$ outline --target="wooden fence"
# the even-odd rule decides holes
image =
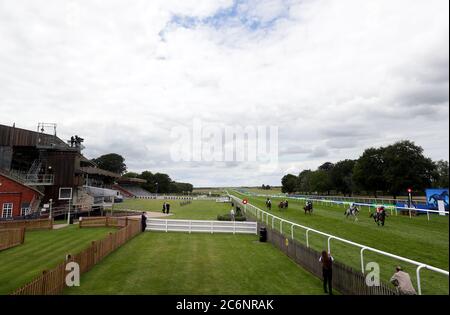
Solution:
[[[339,262],[335,261],[333,264],[333,275],[332,280],[333,288],[343,294],[350,295],[392,295],[397,294],[395,290],[381,281],[379,286],[367,286],[365,280],[365,275],[358,271]],[[317,277],[322,278],[322,267],[318,260],[322,254],[306,246],[281,234],[277,231],[266,226],[267,232],[267,239],[279,249],[297,263]]]
[[[37,219],[35,220],[18,220],[4,221],[0,221],[0,230],[4,229],[25,228],[27,231],[32,230],[53,229],[53,223],[54,225],[53,219]]]
[[[88,227],[123,227],[127,225],[129,219],[130,220],[138,220],[136,219],[131,219],[127,217],[112,217],[105,216],[101,217],[80,217],[79,220],[79,228]]]
[[[23,244],[24,243],[25,235],[25,228],[17,228],[15,229],[0,229],[0,251],[9,248],[19,245]]]
[[[110,233],[107,237],[99,241],[93,241],[90,246],[81,252],[75,255],[68,255],[67,259],[49,271],[45,271],[39,276],[29,283],[13,292],[13,295],[50,295],[61,294],[65,286],[65,280],[67,271],[65,270],[67,263],[72,262],[78,263],[80,270],[80,275],[90,270],[93,266],[99,262],[109,254],[128,241],[141,232],[140,220],[130,219],[126,220],[127,225],[114,233]],[[108,221],[105,221],[104,227]]]

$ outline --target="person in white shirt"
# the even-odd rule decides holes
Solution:
[[[235,212],[233,208],[232,208],[230,212],[232,222],[233,221],[235,220]]]

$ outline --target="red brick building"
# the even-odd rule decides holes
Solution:
[[[15,217],[24,216],[28,214],[33,210],[36,210],[40,203],[40,199],[43,197],[43,193],[31,187],[24,184],[10,176],[0,173],[0,218],[5,219]]]

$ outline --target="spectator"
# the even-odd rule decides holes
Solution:
[[[235,221],[235,212],[233,208],[232,208],[230,212],[230,216],[232,221]]]
[[[146,213],[144,212],[142,212],[141,221],[141,230],[143,233],[146,229],[147,225],[147,222],[146,224],[147,220]]]
[[[165,215],[166,212],[166,202],[163,203],[162,211]]]
[[[168,202],[166,205],[166,214],[169,214],[170,209],[170,205]]]
[[[332,295],[332,264],[334,260],[334,258],[328,253],[324,250],[322,253],[321,257],[319,259],[319,263],[320,261],[322,265],[323,279],[323,284],[324,292],[329,294]],[[327,289],[328,286],[328,291]]]
[[[397,266],[396,271],[392,277],[391,276],[390,282],[396,287],[399,294],[400,295],[416,295],[416,292],[412,284],[409,274],[403,271],[402,270],[401,266]]]

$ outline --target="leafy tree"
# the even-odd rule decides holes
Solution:
[[[438,188],[448,188],[449,186],[449,161],[440,160],[435,162],[434,161],[435,167],[435,177],[433,183],[432,182],[433,187]]]
[[[377,197],[377,191],[381,190],[385,190],[386,186],[386,181],[383,174],[384,168],[384,148],[369,148],[364,151],[362,155],[357,161],[354,167],[353,172],[353,181],[358,185],[364,190],[373,192],[375,197]]]
[[[138,178],[139,176],[139,174],[134,172],[128,172],[124,174],[123,177],[128,178]]]
[[[384,161],[383,176],[386,182],[388,191],[396,198],[400,193],[405,192],[408,188],[412,188],[415,190],[423,190],[430,187],[435,171],[435,165],[432,160],[423,155],[423,148],[414,144],[415,143],[404,139],[404,141],[400,141],[388,146],[383,151]]]
[[[334,164],[330,162],[327,162],[323,163],[320,167],[319,165],[318,170],[328,171],[326,172],[328,172],[332,170],[334,166]]]
[[[319,193],[328,192],[328,195],[332,187],[332,186],[328,172],[324,170],[320,170],[315,171],[310,174],[310,182],[311,190]]]
[[[344,194],[351,194],[353,190],[354,186],[353,181],[353,171],[356,161],[347,159],[342,161],[337,162],[331,170],[330,175],[331,182],[333,189]]]
[[[297,189],[302,192],[307,192],[307,193],[311,192],[310,178],[312,171],[310,170],[305,170],[301,172],[298,177]]]
[[[282,189],[281,189],[283,193],[290,193],[295,192],[297,186],[297,182],[298,180],[296,176],[291,174],[288,174],[284,176],[281,181],[282,185]]]
[[[99,168],[112,172],[119,174],[123,174],[127,169],[126,165],[124,162],[125,160],[121,155],[113,153],[103,155],[99,157],[92,160]]]

